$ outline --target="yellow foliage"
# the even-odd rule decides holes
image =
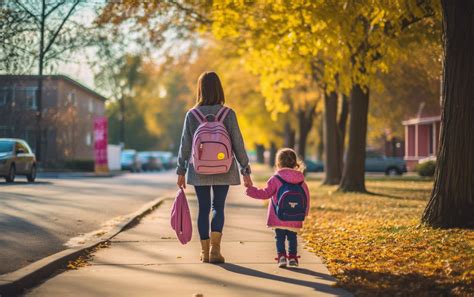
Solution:
[[[240,127],[248,149],[250,149],[256,144],[262,144],[268,147],[271,141],[280,146],[281,142],[280,134],[282,129],[282,125],[279,117],[271,118],[271,116],[267,111],[268,103],[262,95],[259,82],[259,78],[249,72],[240,57],[232,55],[235,49],[228,44],[210,41],[209,46],[201,49],[197,54],[195,60],[185,66],[188,84],[190,89],[194,90],[197,79],[202,72],[212,70],[217,72],[221,80],[224,89],[226,100],[226,104],[235,110],[237,114]],[[191,93],[190,97],[195,97]]]
[[[284,112],[288,110],[284,97],[285,91],[298,87],[304,78],[311,77],[328,91],[337,90],[348,94],[352,85],[357,83],[366,88],[382,86],[378,80],[378,73],[388,73],[392,65],[398,61],[406,52],[407,45],[411,43],[420,44],[420,40],[424,40],[439,33],[440,6],[437,0],[429,1],[419,4],[409,0],[381,1],[306,1],[302,0],[288,1],[239,1],[219,0],[213,2],[211,15],[213,21],[212,32],[216,37],[230,41],[238,47],[247,67],[260,78],[262,93],[267,101],[266,106],[274,113]]]

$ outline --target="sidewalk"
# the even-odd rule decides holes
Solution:
[[[333,287],[334,281],[319,258],[305,250],[300,243],[301,265],[296,269],[278,269],[274,260],[276,254],[272,230],[266,228],[266,210],[261,201],[244,198],[242,188],[232,186],[226,206],[226,221],[223,238],[222,251],[227,263],[218,265],[200,263],[199,259],[200,245],[196,227],[194,225],[193,240],[184,247],[177,241],[169,223],[169,218],[172,200],[165,201],[156,211],[144,218],[139,225],[116,236],[108,248],[101,249],[96,252],[90,265],[74,270],[67,271],[54,277],[38,287],[31,290],[26,296],[191,296],[240,296],[351,296],[346,291]],[[189,191],[188,197],[194,221],[196,215],[196,197]]]

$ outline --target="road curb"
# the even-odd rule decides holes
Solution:
[[[166,200],[171,198],[167,196],[157,198],[150,202],[145,204],[138,210],[126,216],[126,220],[105,234],[99,239],[93,242],[84,245],[84,246],[67,249],[39,260],[27,266],[6,274],[0,275],[0,297],[13,296],[20,294],[26,289],[30,288],[40,283],[49,277],[58,272],[66,269],[69,262],[76,259],[80,256],[86,254],[91,251],[96,247],[108,241],[120,233],[138,224],[141,219],[162,204]]]

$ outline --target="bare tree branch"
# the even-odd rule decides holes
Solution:
[[[59,34],[62,28],[66,22],[72,14],[76,7],[81,1],[82,0],[76,0],[67,14],[63,19],[60,25],[48,43],[44,51],[44,53],[48,52],[48,51],[52,45]]]
[[[171,0],[168,1],[175,6],[179,10],[185,13],[185,15],[189,16],[195,20],[203,24],[210,24],[211,22],[211,20],[205,17],[205,16],[190,8],[188,8],[181,4],[177,1]]]
[[[35,20],[36,20],[37,24],[41,23],[40,22],[40,21],[36,15],[34,14],[25,6],[18,0],[14,0],[16,4],[22,8],[24,12],[25,12],[29,15]]]
[[[67,2],[63,0],[61,1],[60,1],[53,7],[47,12],[46,11],[45,18],[46,18],[53,12],[61,6]]]

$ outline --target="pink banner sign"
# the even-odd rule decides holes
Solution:
[[[108,134],[108,126],[107,117],[97,117],[94,121],[94,143],[95,163],[96,167],[106,166],[108,161],[107,156]]]

